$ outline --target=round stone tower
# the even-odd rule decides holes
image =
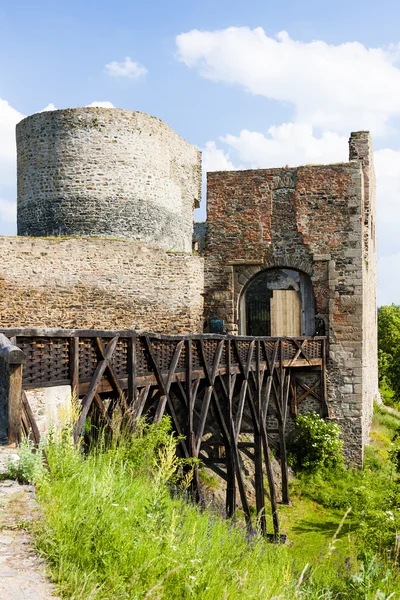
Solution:
[[[119,109],[91,108],[79,108],[38,113],[26,118],[17,125],[18,189],[18,235],[124,238],[156,243],[164,249],[190,252],[192,247],[193,209],[199,205],[201,190],[201,154],[196,148],[185,141],[163,122],[143,113]]]

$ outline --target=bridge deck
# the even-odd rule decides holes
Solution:
[[[146,415],[148,420],[159,421],[165,413],[169,414],[174,429],[181,437],[180,452],[183,457],[199,458],[226,481],[226,512],[230,517],[235,513],[237,492],[247,521],[251,527],[251,513],[246,493],[241,452],[255,462],[255,497],[262,530],[266,531],[264,484],[264,471],[268,478],[275,536],[279,533],[276,493],[272,473],[269,445],[271,433],[277,435],[282,473],[282,502],[288,502],[288,480],[286,460],[285,432],[288,415],[294,416],[305,399],[311,397],[319,402],[321,414],[328,414],[326,394],[326,337],[262,338],[238,337],[208,334],[173,336],[131,331],[28,329],[0,329],[26,355],[21,377],[23,390],[69,384],[81,400],[81,414],[75,430],[76,441],[82,433],[89,413],[93,422],[112,428],[112,411],[117,405],[129,420]],[[24,394],[22,424],[27,431],[33,418]],[[196,466],[192,492],[199,500],[201,487]],[[275,428],[267,429],[272,417],[276,423]]]

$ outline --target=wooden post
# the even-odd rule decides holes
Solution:
[[[257,515],[262,535],[266,535],[265,501],[264,496],[263,464],[262,457],[262,439],[261,434],[262,412],[262,381],[263,377],[261,371],[260,359],[261,347],[260,341],[257,339],[256,346],[256,404],[255,408],[257,416],[258,423],[254,422],[254,443],[255,465],[255,480],[256,502]]]
[[[8,445],[13,446],[18,446],[21,440],[22,398],[21,399],[22,389],[22,364],[9,364],[9,380],[8,403]]]
[[[79,337],[71,337],[70,340],[70,374],[72,393],[75,394],[77,399],[79,398]]]
[[[8,444],[12,446],[16,446],[20,443],[22,422],[22,367],[25,357],[23,352],[19,348],[15,346],[2,334],[0,334],[0,360],[2,364],[1,372],[4,380],[0,381],[0,385],[5,392],[5,401],[7,405],[8,427]]]
[[[136,401],[137,393],[136,377],[137,369],[136,346],[136,334],[135,331],[128,340],[127,370],[128,372],[128,403],[131,408],[135,405]]]
[[[231,363],[231,341],[228,339],[226,343],[227,384],[228,402],[228,415],[229,437],[231,444],[230,446],[226,448],[227,474],[226,505],[226,513],[228,517],[233,517],[236,510],[236,489],[235,466],[234,457],[232,452],[231,445],[234,443],[235,433],[232,427],[233,421],[233,396],[234,390],[232,384],[232,377],[231,372],[232,368]]]

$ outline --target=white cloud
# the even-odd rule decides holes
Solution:
[[[282,166],[293,166],[312,163],[327,164],[335,162],[346,162],[348,158],[348,139],[333,132],[325,132],[319,137],[315,136],[311,125],[303,123],[286,123],[279,126],[273,126],[269,128],[266,135],[260,132],[250,131],[245,129],[240,132],[238,136],[230,135],[221,138],[222,142],[226,144],[237,153],[239,161],[247,163],[247,168],[262,168]]]
[[[377,224],[378,250],[382,256],[386,256],[386,258],[393,256],[398,246],[399,235],[398,231],[400,220],[400,151],[396,151],[391,149],[383,149],[375,152],[374,157],[377,179]],[[400,303],[400,279],[394,278],[398,287],[397,301]]]
[[[143,66],[136,62],[133,62],[130,57],[126,57],[124,61],[122,62],[113,61],[105,65],[105,71],[108,75],[119,78],[124,77],[132,79],[137,79],[147,74],[147,69]]]
[[[3,198],[2,202],[15,199],[16,169],[16,151],[15,130],[16,124],[25,116],[9,105],[6,100],[0,99],[0,198]],[[9,215],[9,211],[4,206],[0,205],[1,214],[5,214]]]
[[[57,110],[54,104],[53,103],[49,103],[47,106],[40,111],[38,112],[44,112],[53,111]]]
[[[91,103],[85,106],[87,107],[91,107],[108,108],[115,108],[113,104],[111,102],[107,101],[95,101]]]
[[[346,133],[351,130],[370,129],[375,135],[387,132],[390,126],[390,120],[400,115],[400,70],[396,65],[400,55],[400,45],[384,48],[368,48],[356,41],[332,46],[322,41],[302,42],[294,40],[285,32],[278,33],[276,37],[269,37],[262,28],[231,27],[220,31],[203,31],[193,30],[177,36],[177,57],[189,67],[197,69],[202,76],[216,82],[239,85],[250,93],[291,104],[295,112],[295,120],[332,131]]]
[[[14,224],[16,221],[16,201],[5,200],[0,198],[0,224]]]
[[[400,304],[400,288],[399,279],[397,275],[399,273],[400,259],[400,253],[397,253],[382,257],[378,261],[378,306],[394,304]]]
[[[235,168],[234,164],[230,160],[229,155],[225,153],[222,149],[218,149],[215,142],[207,142],[202,152],[202,164],[203,174],[212,171],[217,171],[234,170]]]

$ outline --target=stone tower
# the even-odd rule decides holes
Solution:
[[[38,113],[25,119],[17,125],[18,181],[18,235],[40,236],[128,238],[146,242],[154,242],[166,250],[192,252],[193,209],[198,206],[201,192],[201,160],[199,151],[184,140],[162,121],[143,113],[117,109],[81,108]]]

